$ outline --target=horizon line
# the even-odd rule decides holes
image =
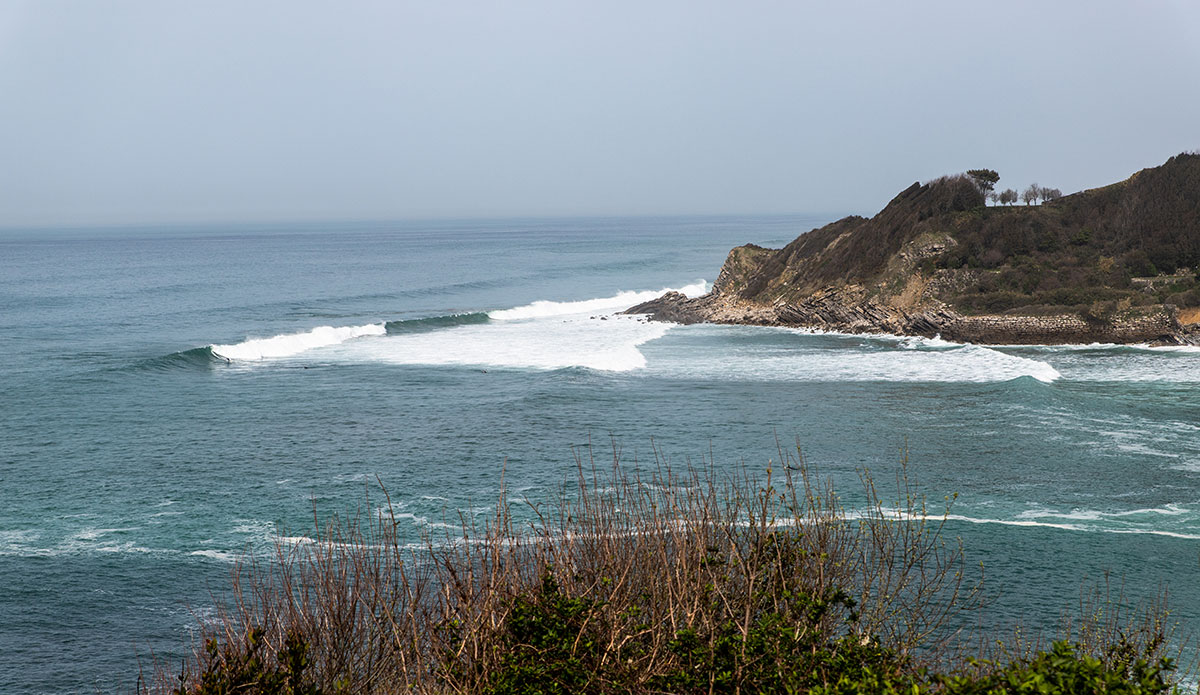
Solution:
[[[290,226],[337,225],[425,224],[436,223],[521,221],[653,219],[718,219],[780,217],[819,217],[834,220],[857,213],[818,211],[776,211],[770,212],[639,213],[524,214],[369,217],[273,218],[246,219],[220,218],[201,220],[176,219],[99,222],[52,222],[17,224],[0,224],[0,233],[44,231],[81,231],[123,229],[145,230],[154,228],[174,229],[205,227]]]

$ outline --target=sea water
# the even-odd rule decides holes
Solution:
[[[1052,628],[1088,582],[1123,583],[1131,601],[1169,586],[1175,619],[1194,628],[1200,615],[1196,573],[1200,559],[1200,352],[1140,346],[987,347],[927,339],[832,334],[790,329],[654,323],[615,312],[672,288],[693,296],[709,289],[729,248],[747,242],[778,247],[827,218],[782,217],[515,220],[24,230],[0,232],[0,689],[8,694],[129,691],[154,657],[178,664],[239,556],[268,552],[275,538],[311,534],[314,517],[353,512],[381,482],[388,489],[404,532],[413,536],[459,516],[484,514],[495,500],[502,471],[513,494],[537,501],[575,478],[575,454],[591,443],[602,458],[614,446],[633,465],[712,461],[718,470],[762,471],[793,445],[848,493],[857,489],[859,472],[871,470],[886,497],[902,458],[933,508],[957,494],[944,533],[962,540],[971,567],[983,563],[990,604],[984,625]]]

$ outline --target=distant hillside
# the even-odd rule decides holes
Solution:
[[[982,194],[967,175],[951,176],[907,188],[871,219],[852,216],[804,234],[778,251],[750,245],[732,250],[711,293],[701,301],[652,303],[646,313],[675,320],[801,325],[854,331],[877,330],[924,334],[932,331],[984,342],[1072,342],[1090,339],[1173,342],[1187,338],[1183,325],[1200,321],[1200,288],[1194,270],[1200,263],[1200,154],[1181,154],[1116,184],[1077,193],[1035,206],[987,207]],[[982,325],[1005,325],[999,333]]]

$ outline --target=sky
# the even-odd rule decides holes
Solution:
[[[671,0],[359,1],[0,0],[0,227],[260,221],[304,221],[506,216],[827,213],[872,214],[910,183],[983,166],[1000,172],[999,189],[1038,183],[1070,192],[1111,183],[1183,151],[1200,150],[1200,3],[1193,0],[1074,0],[977,3],[948,0],[806,2]]]

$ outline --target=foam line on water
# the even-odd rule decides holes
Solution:
[[[913,336],[874,332],[849,333],[849,332],[808,327],[792,327],[778,327],[778,330],[799,335],[828,336],[859,340],[877,341],[907,349],[944,349],[965,347],[972,344],[945,340],[938,334],[930,338],[919,336]]]
[[[232,360],[260,360],[270,358],[279,358],[292,356],[308,350],[335,345],[360,337],[385,335],[387,331],[384,323],[345,327],[320,326],[304,333],[283,334],[268,338],[250,339],[237,344],[221,345],[211,345],[211,351],[220,357]]]
[[[1194,345],[1166,345],[1154,346],[1142,344],[1133,345],[1133,347],[1153,352],[1160,352],[1171,353],[1169,352],[1192,354],[1200,354],[1200,346]]]
[[[1155,535],[1174,538],[1194,540],[1200,539],[1200,534],[1178,532],[1159,529],[1131,527],[1111,528],[1099,527],[1073,523],[1063,523],[1043,522],[1026,519],[1007,519],[979,518],[960,515],[947,515],[947,520],[978,524],[995,524],[1022,527],[1040,527],[1081,532],[1092,532],[1129,535]]]
[[[207,549],[189,552],[189,555],[216,560],[232,564],[239,560],[239,556],[235,553],[217,550]]]
[[[1089,516],[1066,516],[1060,521],[1041,521],[1019,515],[1015,518],[976,517],[959,514],[930,514],[926,517],[916,514],[908,514],[898,509],[883,509],[884,518],[912,522],[926,520],[933,522],[943,519],[954,522],[1008,526],[1022,528],[1045,528],[1075,532],[1116,534],[1123,535],[1152,535],[1189,540],[1200,540],[1200,534],[1191,532],[1195,527],[1185,525],[1184,530],[1177,531],[1143,526],[1104,526],[1085,522],[1103,520],[1103,517],[1093,518]],[[844,515],[849,520],[866,518],[870,515],[854,510],[847,510]],[[1160,511],[1159,510],[1132,510],[1130,514]],[[1173,509],[1175,505],[1167,505],[1167,510]],[[1108,516],[1120,516],[1120,512]]]
[[[1047,383],[1062,378],[1072,381],[1095,381],[1178,383],[1200,383],[1200,370],[1193,368],[1200,355],[1200,346],[1190,345],[1153,346],[1146,344],[1125,344],[1103,343],[1047,345],[977,345],[947,341],[937,336],[933,338],[910,337],[871,333],[856,334],[808,329],[786,329],[797,335],[830,336],[852,340],[873,342],[921,352],[941,351],[950,352],[960,348],[989,349],[1013,359],[1026,359],[1043,366],[1027,375]],[[972,381],[995,379],[966,379]]]
[[[1072,509],[1069,513],[1045,508],[1037,508],[1024,511],[1016,516],[1020,519],[1030,519],[1053,518],[1082,521],[1097,521],[1150,515],[1169,516],[1178,516],[1186,514],[1186,510],[1174,504],[1168,504],[1162,507],[1138,509],[1114,512],[1106,512],[1098,510],[1082,509]]]
[[[857,340],[830,342],[820,334],[791,330],[775,334],[778,338],[764,338],[759,327],[693,326],[680,335],[696,335],[700,344],[724,337],[728,348],[718,351],[681,350],[668,354],[656,355],[655,372],[668,377],[776,381],[838,382],[916,382],[971,383],[1004,382],[1026,377],[1045,383],[1055,382],[1062,376],[1052,364],[1025,356],[1013,355],[978,345],[946,343],[929,339],[886,340],[868,350],[862,347],[863,336],[856,336]]]

